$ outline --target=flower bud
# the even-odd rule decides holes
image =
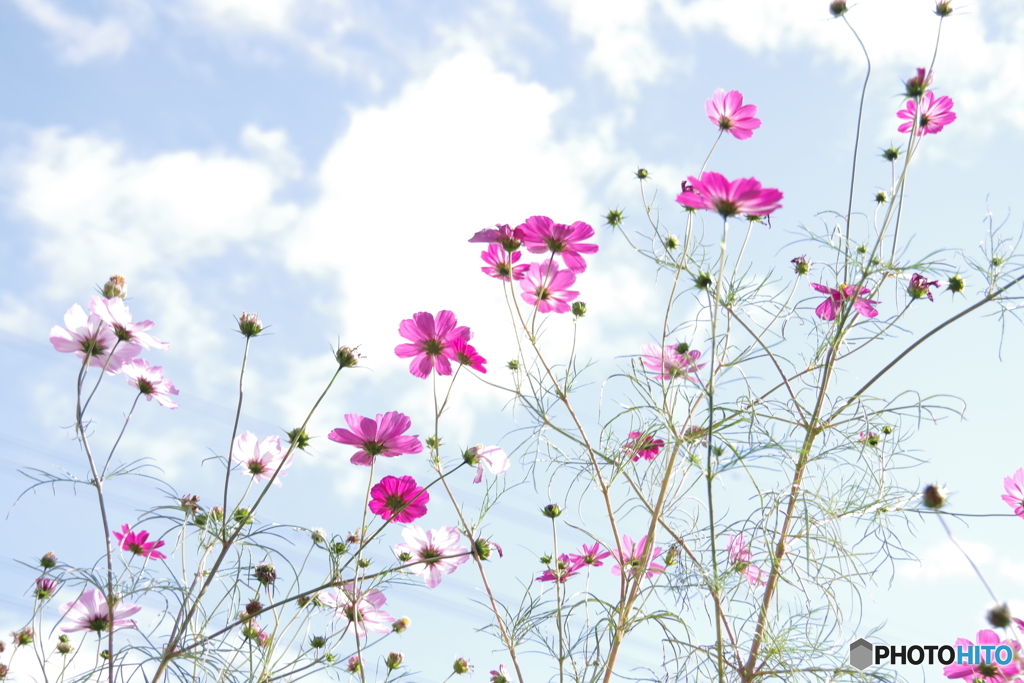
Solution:
[[[299,608],[304,608],[308,605],[313,602],[313,598],[307,595],[298,597],[296,601]]]
[[[1004,603],[996,606],[989,610],[986,617],[989,623],[996,628],[1007,628],[1012,622],[1012,616],[1008,605]]]
[[[587,310],[587,306],[585,302],[577,301],[572,303],[571,308],[572,313],[575,318],[580,318],[586,315]]]
[[[951,277],[948,282],[948,290],[954,293],[962,293],[965,288],[965,280],[958,274]]]
[[[42,557],[39,562],[41,566],[45,569],[51,569],[55,567],[57,562],[57,556],[52,552],[46,552]]]
[[[938,509],[944,506],[947,502],[948,492],[944,487],[936,485],[929,485],[925,487],[922,496],[923,502],[925,506],[931,509]]]
[[[625,219],[624,213],[620,210],[611,210],[605,215],[606,223],[612,227],[617,227],[622,224],[624,217]]]
[[[438,450],[442,444],[442,439],[438,437],[432,435],[424,439],[429,450]]]
[[[224,517],[224,508],[221,506],[215,506],[210,509],[209,517],[216,521],[222,520]]]
[[[319,649],[325,647],[327,643],[326,637],[322,636],[312,636],[310,639],[310,646],[315,649]]]
[[[511,360],[507,363],[506,367],[510,370],[514,371],[519,369],[520,365],[519,360]]]
[[[794,273],[798,275],[807,275],[810,269],[810,265],[805,255],[803,255],[790,260],[794,267]]]
[[[499,557],[503,557],[502,549],[497,544],[483,538],[479,538],[474,541],[474,549],[477,556],[482,560],[489,560],[493,549],[497,549]]]
[[[935,14],[943,18],[952,14],[953,10],[951,0],[938,0],[936,3]]]
[[[245,615],[250,616],[260,613],[264,608],[263,604],[257,600],[253,600],[246,604],[245,611]]]
[[[909,99],[920,99],[928,89],[933,79],[933,75],[930,71],[926,73],[925,68],[917,68],[916,75],[905,81],[905,96]]]
[[[233,520],[238,523],[247,525],[253,523],[255,518],[253,512],[248,508],[239,507],[233,513]]]
[[[833,17],[839,17],[845,14],[848,10],[847,4],[846,0],[832,0],[829,6],[829,10]]]
[[[360,657],[356,655],[354,655],[349,658],[345,671],[351,673],[359,673],[362,669],[362,661]]]
[[[886,435],[890,435],[894,433],[894,427],[890,425],[886,425],[881,428],[882,433]]]
[[[359,359],[365,357],[357,352],[358,347],[339,346],[334,352],[335,358],[341,368],[346,368],[355,367],[358,363]]]
[[[348,550],[348,544],[343,542],[336,541],[330,545],[329,550],[332,554],[339,556],[345,554]]]
[[[888,195],[884,190],[876,192],[874,199],[878,204],[885,204],[888,200]]]
[[[548,504],[541,509],[542,514],[547,517],[553,519],[561,515],[562,512],[560,508],[557,504]]]
[[[11,633],[13,644],[17,647],[30,645],[34,640],[34,630],[30,627],[26,627],[18,631]]]
[[[399,652],[390,652],[385,659],[385,666],[390,670],[396,670],[401,666],[405,656]]]
[[[690,350],[690,345],[684,342],[682,343],[678,343],[674,348],[675,352],[680,355],[686,355]]]
[[[321,528],[314,528],[310,530],[310,537],[313,543],[317,545],[324,545],[326,542],[326,531]]]
[[[459,675],[468,673],[472,668],[467,659],[459,657],[461,658],[456,659],[453,665],[453,669],[454,673]]]
[[[672,566],[678,563],[679,555],[679,548],[673,544],[669,548],[664,558],[665,566]]]
[[[670,235],[663,240],[663,243],[666,249],[671,250],[678,248],[680,244],[678,239],[676,236]]]
[[[860,442],[874,448],[880,446],[881,438],[876,432],[860,432]]]
[[[254,577],[262,586],[268,586],[274,583],[277,578],[276,570],[272,564],[264,563],[260,563],[255,568]]]
[[[644,168],[639,168],[635,173],[636,178],[642,180],[649,178],[649,172]]]
[[[58,584],[55,580],[43,577],[36,579],[35,584],[36,585],[35,594],[36,599],[43,601],[50,599],[54,594],[58,588]]]
[[[61,635],[56,646],[56,651],[62,655],[66,655],[73,651],[74,649],[70,642],[69,637],[65,635]]]
[[[705,272],[701,272],[693,278],[694,286],[699,289],[707,290],[712,286],[713,280],[710,274]]]
[[[4,680],[8,677],[9,671],[9,666],[2,664],[0,664],[0,680]]]
[[[356,562],[359,568],[365,568],[369,567],[372,562],[371,558],[361,558]]]
[[[256,337],[263,331],[263,325],[257,314],[253,313],[251,314],[243,311],[241,315],[237,320],[239,332],[248,338]]]
[[[553,560],[552,556],[546,554],[539,557],[540,563],[546,565],[550,565]]]
[[[101,287],[101,295],[105,298],[109,299],[114,298],[125,298],[127,294],[127,290],[125,278],[115,274]]]
[[[402,633],[410,627],[411,623],[411,619],[407,617],[402,617],[392,623],[391,628],[394,633]]]
[[[895,162],[899,157],[901,153],[901,148],[890,144],[890,147],[884,150],[881,156],[886,160],[890,162]]]
[[[185,513],[186,517],[189,515],[196,514],[200,509],[199,503],[200,497],[197,495],[185,495],[180,498],[179,503],[179,508]]]

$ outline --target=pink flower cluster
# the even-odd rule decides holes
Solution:
[[[957,116],[952,110],[954,103],[950,97],[944,96],[936,98],[933,92],[927,89],[932,80],[932,73],[925,74],[924,68],[918,68],[916,76],[906,81],[908,98],[904,108],[896,113],[897,117],[905,121],[898,128],[898,132],[903,133],[914,131],[916,136],[937,133],[956,120]]]
[[[426,312],[415,313],[411,319],[402,320],[399,329],[400,335],[411,342],[398,345],[394,351],[399,358],[412,358],[409,371],[416,377],[425,379],[434,370],[439,375],[448,376],[452,374],[452,361],[469,366],[480,373],[486,373],[485,361],[468,342],[472,337],[470,329],[465,326],[458,326],[456,317],[451,311],[441,310],[436,316]]]
[[[654,548],[651,553],[648,564],[644,567],[643,560],[647,542],[647,536],[642,537],[637,543],[629,536],[625,534],[620,537],[622,552],[617,549],[602,551],[600,544],[583,545],[580,554],[560,554],[553,566],[541,574],[535,581],[556,581],[563,584],[573,576],[577,575],[582,568],[588,566],[603,566],[602,560],[612,556],[618,563],[611,567],[611,573],[616,576],[625,575],[629,578],[634,578],[643,572],[648,579],[665,569],[664,565],[653,562],[662,552],[661,548]]]

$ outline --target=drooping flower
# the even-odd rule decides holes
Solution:
[[[611,552],[602,551],[600,544],[596,542],[590,546],[584,544],[581,549],[581,554],[569,554],[570,559],[580,562],[582,565],[593,566],[603,566],[602,560],[611,556]]]
[[[927,91],[933,80],[933,73],[919,66],[916,70],[916,75],[908,79],[904,82],[905,86],[905,97],[911,99],[915,99],[924,95]]]
[[[482,483],[485,468],[493,475],[500,475],[507,472],[511,464],[510,460],[503,450],[497,446],[486,446],[478,445],[469,449],[466,454],[467,464],[476,465],[477,469],[473,484]]]
[[[919,299],[926,296],[930,301],[934,301],[930,288],[940,286],[939,281],[928,281],[927,278],[919,274],[915,273],[911,277],[908,287],[908,294],[914,299]]]
[[[518,250],[522,244],[521,240],[516,236],[515,231],[506,224],[497,224],[492,228],[486,229],[479,231],[468,241],[471,243],[490,243],[500,245],[506,252],[513,252]]]
[[[90,589],[83,592],[77,600],[65,604],[60,607],[61,614],[72,622],[70,626],[65,626],[60,629],[66,633],[89,630],[101,633],[107,631],[111,628],[136,628],[136,621],[127,618],[142,610],[141,606],[125,603],[119,601],[115,603],[112,617],[108,602],[103,592],[97,589]]]
[[[627,455],[632,455],[632,462],[637,462],[642,458],[649,461],[654,459],[660,453],[660,448],[666,445],[664,441],[653,436],[639,431],[633,431],[629,433],[629,439],[623,444],[623,448]]]
[[[544,571],[535,581],[545,582],[552,581],[556,581],[559,583],[565,583],[567,579],[578,574],[580,569],[584,566],[582,561],[567,554],[561,554],[550,568]]]
[[[489,683],[510,683],[509,674],[504,664],[500,664],[497,670],[490,670],[491,677]]]
[[[450,344],[456,337],[468,341],[472,336],[468,326],[457,326],[457,319],[451,311],[443,310],[438,313],[436,320],[432,314],[425,312],[415,313],[413,317],[402,321],[399,328],[400,335],[412,342],[398,345],[394,351],[399,358],[413,358],[410,364],[410,373],[417,377],[426,378],[433,369],[440,375],[451,375],[452,371],[450,362],[452,358]]]
[[[760,127],[761,121],[755,117],[758,108],[754,105],[743,105],[743,97],[740,92],[733,90],[726,92],[720,88],[714,92],[711,98],[707,100],[705,106],[708,117],[720,130],[728,132],[740,140],[749,139],[753,134],[753,130]]]
[[[577,274],[586,271],[586,262],[582,255],[596,253],[599,249],[597,244],[582,243],[595,235],[591,226],[581,221],[577,221],[570,225],[558,224],[545,216],[532,216],[515,229],[515,235],[521,239],[531,253],[543,253],[550,252],[561,256],[566,267],[572,272]]]
[[[680,353],[680,345],[662,347],[654,343],[644,344],[641,350],[641,358],[645,367],[655,374],[655,379],[668,380],[683,378],[696,381],[696,378],[691,376],[707,364],[696,364],[702,353],[696,350],[687,350]]]
[[[151,401],[155,398],[160,405],[174,410],[179,406],[169,397],[179,393],[172,382],[164,377],[162,366],[151,366],[145,359],[135,358],[122,366],[122,371],[126,377],[129,384],[138,389],[141,394],[145,396],[147,401]]]
[[[56,350],[63,353],[75,353],[80,360],[88,357],[90,366],[102,368],[106,366],[107,374],[116,374],[125,363],[140,352],[141,346],[120,342],[111,327],[99,316],[94,313],[87,315],[80,305],[76,303],[64,314],[65,329],[55,325],[51,330],[49,340]]]
[[[610,549],[611,556],[618,562],[611,569],[613,575],[620,576],[625,571],[629,578],[634,578],[641,572],[645,572],[649,579],[666,568],[662,565],[652,561],[661,554],[662,548],[654,547],[649,558],[649,563],[646,567],[642,565],[644,554],[646,549],[647,539],[646,535],[635,543],[629,535],[623,534],[621,538],[622,552],[617,549]]]
[[[760,568],[752,564],[752,554],[744,538],[743,532],[729,537],[727,546],[729,561],[735,571],[739,573],[753,586],[764,585],[763,572]]]
[[[523,255],[518,251],[509,251],[496,244],[491,244],[486,251],[481,252],[481,258],[489,265],[481,268],[482,272],[494,278],[506,281],[521,280],[529,266],[528,264],[522,264],[516,265]]]
[[[919,105],[915,99],[907,100],[905,108],[897,112],[897,117],[907,121],[899,126],[898,130],[901,134],[909,132],[914,128],[915,120],[917,123],[916,136],[938,133],[945,127],[956,120],[956,115],[952,110],[954,103],[950,97],[946,96],[935,98],[933,91],[926,91],[922,97]]]
[[[811,283],[812,288],[821,293],[827,294],[828,298],[815,309],[815,315],[824,320],[833,321],[836,317],[844,302],[852,299],[854,311],[869,318],[875,318],[879,313],[873,308],[878,302],[862,298],[872,292],[868,287],[861,287],[859,295],[855,286],[851,285],[841,284],[839,289],[833,289],[817,283]]]
[[[689,208],[715,211],[726,218],[740,214],[758,215],[768,215],[781,207],[780,201],[784,194],[776,188],[763,188],[760,182],[753,178],[740,178],[730,181],[717,172],[705,171],[699,179],[692,176],[687,177],[693,190],[681,192],[675,201]]]
[[[409,523],[425,515],[427,511],[426,504],[430,501],[429,493],[423,488],[418,486],[413,477],[407,475],[400,477],[386,476],[377,484],[371,488],[371,499],[368,504],[370,511],[380,516],[387,521]]]
[[[943,672],[946,678],[953,679],[959,678],[968,680],[972,683],[999,683],[1010,680],[1014,680],[1016,675],[1022,672],[1022,667],[1014,656],[1006,665],[998,664],[995,658],[995,647],[1001,645],[1008,645],[1013,652],[1019,649],[1019,644],[1009,640],[1001,641],[998,635],[992,630],[985,629],[978,632],[976,636],[977,644],[981,646],[979,656],[982,661],[972,664],[956,663],[945,666]],[[958,638],[955,643],[956,649],[973,647],[976,643],[964,638]]]
[[[1015,514],[1024,520],[1024,468],[1020,468],[1010,476],[1004,478],[1003,483],[1006,493],[1000,497],[1012,508]]]
[[[445,526],[435,530],[423,530],[420,526],[410,525],[405,528],[402,533],[405,543],[397,544],[394,549],[397,555],[407,554],[411,559],[405,561],[417,561],[421,563],[406,568],[412,573],[423,577],[428,588],[436,588],[442,581],[442,573],[449,574],[455,571],[458,566],[469,559],[469,549],[460,545],[461,536],[455,527]]]
[[[338,616],[346,618],[349,622],[348,626],[361,638],[365,638],[368,630],[378,633],[389,633],[391,629],[392,616],[381,609],[386,602],[386,598],[381,591],[374,589],[369,589],[363,592],[358,591],[350,581],[343,588],[339,594],[327,593],[322,596],[324,604],[335,611]]]
[[[165,545],[164,540],[148,541],[149,535],[148,531],[133,532],[128,524],[123,524],[121,532],[113,531],[112,534],[118,539],[121,549],[129,551],[135,555],[138,555],[148,559],[166,559],[165,555],[157,550],[159,548]]]
[[[328,433],[328,439],[339,443],[360,447],[349,462],[356,465],[370,466],[375,456],[388,457],[395,457],[405,454],[421,453],[423,446],[416,435],[403,435],[411,426],[411,418],[399,412],[394,411],[383,414],[377,414],[375,420],[352,413],[344,416],[349,429],[337,428]]]
[[[232,460],[243,466],[246,473],[250,474],[256,482],[270,479],[279,468],[281,469],[274,480],[275,485],[282,486],[281,478],[286,474],[283,470],[291,466],[294,457],[294,451],[284,460],[286,452],[281,446],[279,436],[269,436],[258,442],[256,435],[249,431],[237,436],[234,444]]]
[[[531,264],[520,283],[523,290],[521,296],[526,303],[537,307],[537,312],[544,313],[553,311],[557,313],[565,313],[571,310],[570,303],[578,296],[580,292],[567,289],[575,283],[575,276],[572,272],[565,270],[559,270],[558,264],[552,261]]]
[[[98,316],[110,325],[116,337],[124,343],[135,345],[143,349],[151,349],[166,350],[170,344],[157,339],[147,332],[156,325],[152,321],[147,320],[136,323],[132,321],[131,313],[121,297],[106,298],[95,296],[90,300],[89,308],[92,313]]]
[[[487,361],[476,351],[477,350],[464,339],[458,338],[452,341],[450,347],[451,357],[461,365],[465,365],[483,374],[487,372],[484,366]]]

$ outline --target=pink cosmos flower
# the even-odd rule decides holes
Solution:
[[[35,589],[34,594],[37,600],[49,600],[56,592],[60,586],[56,580],[45,577],[35,579]]]
[[[937,133],[957,119],[956,114],[952,110],[954,102],[949,96],[943,96],[936,99],[932,91],[926,91],[922,97],[919,110],[917,101],[913,99],[907,100],[905,109],[897,111],[897,117],[906,121],[897,128],[900,133],[910,132],[914,127],[915,118],[917,121],[917,127],[916,136]]]
[[[509,674],[505,665],[501,664],[497,670],[490,670],[491,677],[489,683],[510,683]]]
[[[403,561],[417,561],[422,563],[407,568],[412,573],[423,577],[428,588],[436,588],[442,581],[442,573],[449,574],[455,571],[458,566],[469,559],[469,549],[460,545],[461,536],[455,527],[445,526],[437,530],[424,530],[418,526],[410,525],[405,528],[402,533],[405,543],[397,544],[394,549],[400,560],[404,554],[412,559]]]
[[[152,366],[144,359],[136,358],[122,365],[122,371],[126,377],[129,384],[138,389],[141,394],[145,396],[147,401],[151,401],[155,398],[160,405],[174,410],[179,406],[169,397],[179,393],[171,381],[164,377],[162,366]]]
[[[633,462],[637,462],[642,458],[649,461],[654,459],[660,453],[660,448],[665,445],[665,441],[653,437],[653,435],[647,434],[637,431],[633,431],[629,433],[629,438],[623,446],[627,454],[632,454],[632,458]]]
[[[497,244],[491,244],[486,251],[480,253],[482,258],[489,265],[481,268],[482,272],[494,278],[506,281],[521,280],[529,266],[528,264],[515,265],[521,258],[522,254],[518,251],[508,251]]]
[[[578,555],[574,554],[569,555],[570,560],[577,561],[583,565],[592,566],[603,566],[602,560],[611,556],[611,553],[606,551],[602,552],[600,544],[596,542],[590,546],[584,544],[581,549],[582,553]]]
[[[497,224],[492,228],[486,229],[479,231],[468,241],[471,243],[488,243],[497,244],[509,252],[514,252],[518,250],[522,244],[521,240],[516,236],[515,231],[506,224]]]
[[[839,289],[834,289],[813,282],[812,288],[821,293],[827,294],[828,298],[815,309],[815,313],[820,319],[831,321],[835,319],[844,301],[853,300],[853,308],[856,312],[869,318],[877,317],[878,313],[873,307],[878,301],[864,299],[863,296],[870,294],[871,290],[866,287],[862,287],[858,295],[856,291],[856,287],[852,285],[841,284]]]
[[[680,354],[680,345],[661,347],[653,342],[645,345],[641,349],[641,358],[644,365],[650,371],[655,373],[655,379],[670,380],[678,378],[683,378],[696,381],[692,374],[703,368],[707,364],[696,364],[702,353],[696,350],[689,350]]]
[[[386,476],[371,489],[371,499],[368,505],[370,511],[390,522],[399,522],[406,523],[411,522],[425,515],[427,511],[426,504],[430,501],[429,493],[423,488],[418,486],[413,477],[407,475],[402,477]]]
[[[715,211],[726,218],[739,214],[754,215],[768,215],[782,206],[779,202],[784,195],[776,188],[762,188],[761,183],[754,178],[740,178],[729,182],[722,174],[705,170],[699,179],[689,175],[688,180],[692,186],[692,190],[681,192],[675,201],[689,208]]]
[[[56,351],[64,353],[75,353],[80,360],[88,357],[90,366],[102,368],[106,366],[107,374],[117,374],[126,361],[139,354],[140,346],[120,342],[111,327],[99,316],[94,313],[88,315],[76,302],[65,314],[64,319],[66,329],[55,325],[51,330],[49,340]]]
[[[532,216],[515,229],[515,235],[522,240],[531,253],[544,253],[549,251],[555,254],[560,254],[566,267],[573,273],[583,273],[586,269],[586,263],[582,255],[596,253],[599,249],[598,245],[581,242],[594,236],[594,229],[584,222],[578,221],[570,225],[557,224],[545,216]]]
[[[450,345],[451,358],[456,361],[461,365],[467,365],[472,369],[484,374],[488,371],[484,366],[487,361],[477,352],[475,348],[464,339],[458,338],[452,341]]]
[[[579,291],[567,290],[575,281],[575,276],[571,271],[559,270],[558,264],[552,261],[531,264],[520,282],[523,291],[521,295],[524,301],[528,304],[537,307],[538,312],[545,313],[553,311],[557,313],[565,313],[571,310],[570,303],[579,295]]]
[[[911,277],[908,287],[908,293],[914,299],[919,299],[926,296],[930,301],[934,301],[930,288],[939,287],[940,283],[937,281],[929,281],[922,275],[915,273]]]
[[[740,92],[733,90],[726,92],[720,88],[714,92],[712,97],[706,101],[706,112],[710,120],[718,126],[720,130],[728,132],[738,139],[743,140],[750,138],[753,134],[753,130],[760,127],[761,121],[754,117],[758,108],[754,105],[743,105],[743,97]]]
[[[111,326],[116,337],[124,343],[132,344],[144,349],[152,349],[165,350],[169,347],[169,343],[160,341],[147,332],[156,324],[149,320],[133,323],[131,319],[131,313],[121,297],[106,298],[95,296],[90,301],[89,308],[92,313],[98,316]]]
[[[450,343],[458,337],[468,341],[472,336],[468,326],[457,326],[457,319],[451,311],[443,310],[438,313],[436,320],[432,314],[425,312],[414,313],[413,318],[402,321],[399,328],[400,335],[413,343],[399,344],[395,349],[396,355],[401,358],[413,358],[410,364],[410,371],[415,377],[426,378],[433,369],[440,375],[452,375]]]
[[[279,436],[269,436],[258,442],[254,433],[248,431],[236,437],[233,450],[233,460],[244,467],[245,471],[253,477],[256,482],[271,479],[280,466],[281,471],[274,480],[274,484],[278,486],[282,485],[281,479],[286,473],[282,471],[290,466],[294,458],[294,451],[289,456],[282,466],[286,451],[281,446]]]
[[[352,456],[350,462],[356,465],[370,466],[375,456],[388,457],[420,453],[424,447],[417,436],[403,435],[412,425],[409,417],[396,411],[383,414],[377,414],[375,420],[352,413],[344,416],[349,429],[337,428],[328,433],[328,439],[339,443],[360,447],[358,451]]]
[[[629,578],[635,578],[639,572],[645,571],[647,578],[651,578],[657,573],[662,572],[665,568],[664,566],[653,562],[661,553],[663,549],[655,547],[652,551],[650,557],[651,562],[645,567],[641,566],[646,547],[647,536],[642,537],[636,544],[629,535],[624,534],[621,536],[622,554],[616,548],[610,551],[611,556],[619,563],[611,568],[612,575],[619,576],[626,570]]]
[[[325,605],[335,610],[337,615],[346,618],[349,622],[348,626],[361,638],[365,638],[368,630],[378,633],[391,633],[392,616],[381,609],[386,602],[386,598],[383,593],[375,589],[370,589],[363,592],[357,591],[350,581],[344,587],[340,593],[336,595],[331,593],[324,594],[322,599]]]
[[[166,544],[163,540],[148,542],[149,535],[147,531],[133,532],[128,524],[123,524],[121,532],[113,531],[112,534],[116,537],[120,544],[120,548],[131,552],[135,555],[138,555],[148,559],[166,559],[165,555],[157,550]]]
[[[542,573],[535,581],[545,582],[552,581],[556,581],[559,583],[565,583],[567,579],[578,574],[583,565],[582,561],[566,554],[560,554],[552,567]]]
[[[752,554],[744,538],[744,533],[729,537],[727,546],[728,550],[729,561],[733,566],[734,570],[738,572],[753,586],[764,585],[763,573],[761,569],[751,563]]]
[[[1013,508],[1015,514],[1024,520],[1024,468],[1020,468],[1009,477],[1004,478],[1003,483],[1006,494],[1001,496],[1004,501]]]
[[[1000,683],[1004,681],[1011,680],[1022,671],[1021,665],[1015,658],[1005,665],[998,664],[994,657],[994,649],[989,649],[987,654],[983,648],[980,653],[982,659],[987,661],[975,664],[962,664],[956,663],[944,667],[943,672],[946,678],[953,679],[957,678],[969,680],[973,683]],[[976,633],[977,645],[993,647],[1004,644],[1010,646],[1013,651],[1019,649],[1019,644],[1009,640],[1001,641],[999,637],[994,631],[985,629]],[[955,643],[955,647],[970,647],[976,644],[964,638],[958,638]]]
[[[108,602],[103,592],[97,589],[90,589],[83,592],[77,600],[65,604],[60,607],[61,614],[72,622],[71,625],[62,627],[61,630],[66,633],[89,630],[99,633],[108,631],[112,625],[114,629],[123,628],[136,628],[136,621],[127,618],[142,610],[141,606],[120,602],[115,603],[111,625],[111,614]]]
[[[470,464],[475,465],[477,469],[473,484],[482,483],[485,468],[493,475],[500,475],[507,472],[511,464],[510,460],[503,450],[497,446],[486,446],[479,445],[468,450]]]

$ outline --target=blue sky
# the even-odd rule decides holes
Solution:
[[[844,207],[863,57],[843,23],[829,19],[826,2],[737,0],[355,3],[338,0],[89,0],[11,0],[0,4],[0,306],[3,500],[12,501],[25,483],[13,472],[29,462],[81,466],[68,434],[75,363],[52,352],[45,338],[72,302],[86,303],[96,284],[116,272],[128,278],[135,318],[152,318],[172,349],[159,359],[182,392],[179,412],[141,406],[123,450],[156,459],[170,484],[181,490],[207,489],[193,478],[196,460],[226,447],[240,347],[231,317],[252,309],[273,326],[254,353],[242,426],[262,436],[298,423],[331,369],[330,344],[361,344],[371,370],[354,373],[313,422],[319,435],[340,424],[345,413],[407,412],[427,433],[428,392],[392,354],[398,322],[416,311],[450,309],[475,330],[477,344],[496,372],[512,352],[496,290],[480,285],[476,248],[464,241],[478,229],[539,214],[594,224],[603,251],[580,283],[591,311],[580,347],[607,375],[652,336],[660,302],[650,274],[600,219],[610,206],[622,208],[638,230],[643,209],[631,174],[639,165],[650,169],[665,220],[683,224],[671,199],[683,177],[696,172],[715,136],[702,105],[715,88],[738,89],[758,107],[763,126],[750,141],[723,140],[711,167],[730,176],[755,176],[787,196],[757,252],[775,268],[808,249],[795,243],[797,225],[831,225],[819,212]],[[945,24],[936,67],[936,90],[954,98],[959,120],[925,145],[908,188],[906,227],[918,254],[941,248],[974,250],[982,239],[988,211],[1014,235],[1020,226],[1020,159],[1024,150],[1024,9],[1014,0],[961,5]],[[968,420],[925,424],[909,445],[930,462],[900,476],[950,484],[958,511],[1003,513],[1000,479],[1024,463],[1014,436],[1014,389],[1022,374],[1020,325],[1009,323],[998,360],[999,321],[978,316],[927,346],[889,387],[955,395],[966,400]],[[891,590],[883,576],[866,610],[894,642],[950,642],[982,627],[984,590],[951,553],[934,521],[921,519],[905,542],[924,562],[898,567]],[[931,59],[937,21],[927,0],[863,0],[849,13],[872,57],[857,200],[863,209],[889,177],[876,152],[895,141],[901,82]],[[342,530],[361,487],[340,451],[321,439],[316,458],[299,459],[282,494],[320,503],[278,508],[292,522]],[[40,538],[38,520],[70,533],[92,509],[91,497],[29,496],[3,521],[7,551],[0,563],[26,587],[34,576],[10,558],[36,557],[61,541]],[[1005,540],[1020,530],[1018,519],[984,519],[957,527],[999,594],[1013,601],[1024,583],[1024,555]],[[483,384],[465,383],[446,435],[454,443],[498,442],[514,448],[515,415]],[[114,381],[101,411],[111,429],[129,398]],[[4,624],[16,626],[27,601],[15,587],[0,604]],[[964,306],[945,295],[934,306],[920,305],[922,326]],[[463,602],[474,594],[469,574],[438,589]],[[136,489],[114,493],[126,514],[149,503]],[[477,681],[492,666],[476,642]],[[529,515],[533,500],[508,503]]]

